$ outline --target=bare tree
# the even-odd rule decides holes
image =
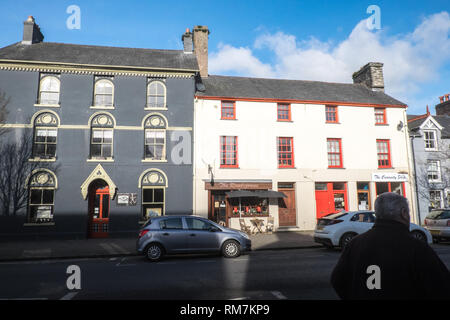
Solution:
[[[6,96],[6,95],[0,88],[0,136],[7,132],[7,128],[6,128],[3,126],[2,125],[6,122],[6,118],[8,114],[8,110],[7,107],[10,101],[10,98]]]
[[[450,188],[450,142],[441,140],[438,144],[438,151],[434,151],[431,156],[422,163],[422,170],[419,169],[416,173],[416,178],[418,189],[417,191],[420,198],[428,201],[432,200],[430,196],[430,191],[441,190],[445,190]],[[428,170],[429,161],[437,161],[440,165],[437,172],[439,179],[434,179],[433,172]],[[441,195],[445,200],[445,193]],[[431,207],[431,201],[430,204]]]
[[[28,198],[28,190],[25,184],[27,179],[36,168],[46,168],[51,170],[56,174],[58,167],[50,162],[32,162],[28,160],[32,157],[33,136],[32,132],[28,132],[24,130],[16,143],[15,138],[0,144],[0,208],[4,215],[15,215],[23,208],[27,206]]]

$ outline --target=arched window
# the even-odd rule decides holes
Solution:
[[[59,122],[57,117],[53,113],[47,112],[43,112],[34,117],[33,127],[34,129],[32,154],[35,159],[52,159],[56,157],[57,135],[57,127]]]
[[[157,169],[148,169],[141,175],[139,185],[142,189],[142,213],[141,220],[144,221],[148,220],[150,217],[164,215],[165,211],[165,191],[167,187],[167,178],[165,174],[161,171]]]
[[[94,106],[109,107],[113,107],[114,97],[114,86],[112,81],[107,79],[100,79],[95,82],[94,95]]]
[[[28,205],[28,212],[27,219],[28,223],[44,223],[53,222],[55,190],[57,187],[57,181],[54,173],[46,169],[39,169],[34,171],[28,181],[28,185],[27,186],[29,190]]]
[[[147,108],[165,108],[166,106],[166,88],[165,84],[161,81],[152,81],[148,84],[147,89]]]
[[[60,85],[60,81],[57,76],[46,75],[42,77],[40,81],[39,92],[39,96],[38,103],[40,104],[55,105],[59,105]]]
[[[147,117],[144,123],[145,132],[144,147],[144,160],[153,160],[157,161],[166,160],[166,132],[167,124],[165,119],[160,115],[156,114],[152,114]]]
[[[93,117],[90,124],[91,128],[90,153],[90,159],[105,160],[112,159],[113,155],[113,141],[114,121],[112,117],[108,114],[101,113]]]

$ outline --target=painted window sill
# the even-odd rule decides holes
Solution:
[[[237,121],[239,119],[233,118],[220,118],[220,120],[233,120]]]
[[[339,122],[326,122],[326,124],[342,124]]]
[[[38,103],[33,105],[36,107],[43,107],[56,108],[60,108],[60,104],[42,104]]]
[[[158,110],[162,111],[167,110],[169,109],[166,107],[152,107],[146,106],[145,105],[144,110]]]
[[[347,169],[344,167],[327,167],[327,169]]]
[[[56,224],[53,222],[49,222],[45,223],[26,223],[22,226],[26,227],[43,226],[53,226]]]
[[[395,167],[378,167],[377,169],[381,170],[386,169],[395,169]]]
[[[167,163],[168,161],[167,159],[161,160],[160,160],[145,159],[141,160],[141,162],[146,163],[159,163],[157,162],[163,163]]]
[[[278,167],[278,169],[284,169],[282,170],[287,169],[298,169],[294,166],[290,167]]]
[[[115,109],[115,106],[90,106],[90,109],[102,109],[111,110]]]
[[[113,158],[103,159],[99,159],[91,158],[93,159],[88,159],[85,161],[90,162],[114,162],[114,159]]]
[[[220,166],[220,169],[240,169],[239,166]]]
[[[277,119],[277,122],[284,122],[288,123],[292,123],[295,121],[289,120],[281,120]]]
[[[27,161],[32,162],[55,162],[56,160],[56,158],[31,158]]]
[[[375,126],[389,126],[389,124],[387,123],[375,123]]]

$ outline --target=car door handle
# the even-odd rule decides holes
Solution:
[[[169,236],[169,233],[163,233],[164,236]]]

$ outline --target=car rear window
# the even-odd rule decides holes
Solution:
[[[346,215],[347,215],[347,213],[339,212],[340,213],[335,213],[329,214],[321,218],[328,219],[337,219],[342,217]]]
[[[160,224],[160,229],[183,229],[182,219],[180,218],[167,218],[169,219],[164,219],[159,222]]]
[[[450,210],[435,210],[431,212],[426,218],[431,219],[450,219]]]

